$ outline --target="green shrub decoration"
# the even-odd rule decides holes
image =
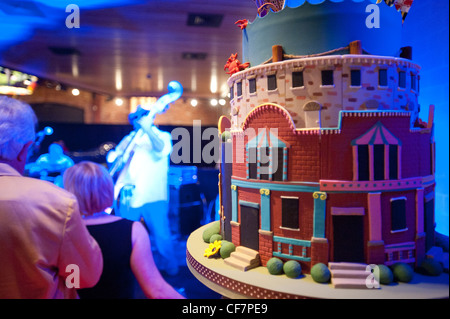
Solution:
[[[331,277],[331,273],[327,266],[325,264],[321,263],[316,263],[311,269],[311,275],[314,281],[320,283],[327,283],[330,281]]]
[[[282,274],[283,270],[283,261],[278,258],[274,257],[270,259],[269,260],[266,266],[270,274],[274,275],[278,275]]]
[[[234,244],[231,242],[224,240],[223,239],[221,243],[220,254],[221,258],[225,259],[226,258],[230,257],[231,253],[235,251],[236,248]]]
[[[205,243],[210,243],[211,236],[220,233],[220,222],[218,221],[216,221],[212,223],[203,231],[202,237]]]
[[[407,283],[411,281],[413,279],[414,273],[412,267],[405,263],[400,262],[391,266],[392,271],[394,276],[394,280]]]
[[[288,260],[283,266],[283,270],[287,277],[290,278],[297,278],[301,275],[302,271],[300,263],[294,260]]]

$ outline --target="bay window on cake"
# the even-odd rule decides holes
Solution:
[[[362,181],[391,180],[397,180],[401,178],[401,171],[400,167],[401,159],[401,141],[386,129],[381,122],[377,122],[373,127],[360,137],[352,141],[353,155],[353,180]]]
[[[256,137],[250,138],[246,146],[246,161],[247,179],[255,179],[273,181],[283,181],[287,180],[287,161],[288,145],[279,139],[278,140],[276,132],[268,129],[262,129]]]

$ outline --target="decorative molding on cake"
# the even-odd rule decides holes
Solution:
[[[416,239],[426,238],[424,237],[426,237],[426,233],[424,232],[420,233],[417,233],[416,235]]]
[[[358,216],[364,216],[365,214],[364,207],[331,207],[331,215],[337,215],[341,216],[345,215]]]
[[[327,238],[323,238],[313,237],[311,239],[311,243],[321,243],[326,244],[328,243],[328,239]]]
[[[283,107],[274,103],[265,103],[254,108],[246,117],[243,123],[242,129],[230,130],[231,136],[241,137],[245,136],[245,129],[247,129],[250,121],[258,115],[269,110],[273,110],[284,115],[284,116],[289,123],[289,126],[293,133],[299,135],[313,135],[336,134],[340,134],[342,130],[342,119],[346,117],[363,117],[361,118],[370,117],[410,117],[412,112],[400,111],[394,111],[390,110],[382,111],[378,110],[374,111],[355,111],[339,110],[339,117],[338,126],[335,128],[295,128],[295,125],[289,112]],[[410,132],[426,134],[431,132],[431,129],[425,128],[410,128]]]
[[[187,261],[192,268],[200,275],[212,282],[218,285],[235,292],[244,296],[248,296],[252,298],[257,298],[264,299],[262,298],[273,299],[299,299],[308,298],[301,295],[291,294],[255,286],[238,280],[232,279],[226,276],[212,270],[204,266],[199,262],[186,250],[186,257]]]
[[[422,69],[419,65],[409,60],[402,58],[372,55],[330,55],[326,56],[303,58],[299,58],[255,66],[238,72],[229,77],[227,83],[230,88],[235,82],[254,76],[272,74],[280,70],[302,68],[310,66],[340,65],[345,64],[366,64],[392,66],[403,67],[417,71],[418,72]]]
[[[273,256],[277,257],[290,259],[307,262],[311,262],[311,257],[307,257],[307,248],[311,248],[311,241],[289,238],[277,236],[273,236],[273,242],[277,244],[278,250],[273,252]],[[302,256],[294,255],[293,250],[293,248],[294,246],[298,246],[302,247]],[[288,254],[282,252],[282,244],[288,244]]]
[[[380,246],[384,246],[384,241],[382,240],[370,240],[367,242],[367,246],[372,247]]]
[[[323,192],[314,192],[313,194],[313,198],[315,199],[326,200],[327,198],[327,194]]]
[[[415,178],[410,178],[398,180],[385,180],[363,181],[350,181],[328,180],[320,180],[320,190],[323,191],[355,192],[375,192],[379,191],[383,192],[415,189],[422,187],[422,177],[413,177]]]
[[[259,234],[267,236],[272,236],[273,238],[273,231],[263,230],[264,229],[260,229],[258,230]]]
[[[341,118],[346,117],[407,117],[411,116],[411,112],[399,111],[390,111],[392,110],[382,111],[377,110],[375,111],[346,111],[342,110],[344,111],[340,111],[341,115]]]
[[[268,231],[272,230],[271,229],[271,214],[270,195],[270,191],[271,190],[262,188],[259,192],[260,192],[261,198],[260,196],[261,208],[260,212],[261,214],[261,230]]]
[[[255,117],[266,111],[270,110],[274,111],[283,115],[288,122],[289,124],[290,129],[294,132],[295,132],[295,125],[289,112],[283,107],[277,104],[271,103],[266,103],[260,105],[256,107],[249,113],[247,115],[243,122],[242,126],[242,130],[246,130],[248,126],[250,121]]]
[[[416,246],[415,242],[404,242],[406,243],[393,244],[389,245],[385,245],[386,262],[384,263],[387,265],[391,265],[398,262],[409,263],[415,263],[415,254]]]
[[[313,219],[313,237],[320,238],[325,238],[325,231],[326,209],[326,204],[327,194],[323,192],[317,192],[317,191],[313,193],[314,202]]]
[[[253,189],[258,189],[265,188],[271,191],[276,191],[299,192],[308,192],[312,193],[316,191],[320,191],[319,187],[319,183],[310,182],[306,183],[298,182],[299,183],[293,182],[269,182],[250,180],[249,181],[240,179],[236,177],[232,177],[232,182],[235,186]]]
[[[422,186],[425,188],[436,185],[435,184],[435,176],[434,175],[430,175],[422,177]]]
[[[258,209],[260,208],[260,204],[252,202],[241,200],[239,200],[239,205],[247,206],[250,207]]]

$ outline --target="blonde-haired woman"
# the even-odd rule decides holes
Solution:
[[[74,165],[66,170],[63,177],[64,188],[75,195],[78,201],[81,214],[90,233],[96,240],[101,248],[104,260],[103,272],[97,285],[92,288],[79,290],[79,298],[134,298],[135,277],[146,297],[156,299],[167,299],[184,298],[164,280],[154,263],[149,236],[144,226],[139,222],[132,221],[108,214],[105,210],[109,209],[112,205],[114,200],[114,187],[113,182],[106,168],[96,163],[84,161]]]

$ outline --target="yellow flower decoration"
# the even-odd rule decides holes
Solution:
[[[215,255],[220,251],[221,245],[221,241],[216,240],[214,243],[210,243],[208,248],[205,251],[204,256],[209,258]]]

